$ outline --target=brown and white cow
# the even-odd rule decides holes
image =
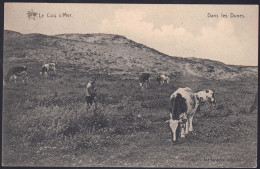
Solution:
[[[14,74],[24,72],[22,71],[26,71],[27,73],[28,69],[26,66],[15,66],[11,68],[7,71],[9,72],[6,74],[10,76],[9,77]]]
[[[11,76],[10,75],[9,81],[15,81],[13,82],[17,83],[17,80],[20,79],[20,80],[23,84],[28,83],[29,83],[28,77],[28,73],[26,71],[22,71],[22,72],[14,74]]]
[[[139,84],[142,88],[143,89],[144,84],[146,84],[146,88],[150,83],[150,76],[152,76],[148,73],[142,73],[139,77]]]
[[[170,80],[169,76],[162,74],[163,75],[158,75],[157,77],[157,81],[158,85],[164,85],[166,82],[167,84],[170,83],[171,80]]]
[[[178,132],[177,128],[181,130],[181,137],[185,138],[185,134],[188,134],[189,131],[193,131],[192,120],[193,122],[193,117],[198,107],[198,101],[195,94],[190,88],[186,87],[187,88],[180,88],[175,91],[170,97],[170,119],[167,121],[171,124],[170,125],[172,136],[173,143],[174,142],[176,142],[178,138]]]
[[[39,73],[42,75],[48,76],[48,74],[53,75],[57,74],[56,73],[56,67],[55,63],[47,63],[49,64],[44,64],[42,67],[42,71]]]
[[[15,67],[11,67],[8,71],[6,75],[6,80],[7,82],[9,78],[10,81],[11,76],[13,76],[12,80],[14,77],[13,75],[17,75],[15,74],[20,73],[24,71],[27,72],[28,70],[29,69],[25,66],[13,66]]]
[[[210,103],[210,107],[214,106],[215,108],[216,106],[215,91],[211,89],[206,89],[195,93],[198,100],[199,100],[199,104],[198,111],[200,111],[201,104],[202,105],[206,103]]]

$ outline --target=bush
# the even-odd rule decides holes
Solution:
[[[30,111],[27,115],[23,115],[20,120],[17,120],[16,125],[17,129],[19,129],[21,134],[23,132],[23,140],[31,142],[40,142],[45,140],[54,139],[60,136],[66,137],[70,137],[82,132],[84,133],[88,130],[99,129],[107,126],[106,117],[102,114],[93,113],[93,110],[89,110],[88,113],[85,108],[87,106],[84,104],[75,104],[73,103],[64,107],[53,106],[45,107],[41,106],[35,107],[35,109]]]
[[[244,109],[246,108],[243,108],[239,110],[239,114],[248,114],[249,112]]]
[[[37,106],[29,110],[25,113],[21,113],[17,119],[12,122],[12,127],[15,133],[17,133],[18,138],[21,138],[23,142],[30,146],[33,144],[55,144],[61,148],[68,149],[76,149],[99,144],[110,144],[110,141],[103,141],[105,136],[105,135],[124,134],[146,129],[151,127],[151,120],[142,117],[141,113],[145,113],[147,110],[142,108],[141,103],[131,101],[125,97],[117,105],[105,106],[99,103],[96,112],[92,109],[86,109],[86,104],[82,103],[71,103],[65,106],[50,105],[46,106],[42,105]],[[100,132],[102,133],[99,139],[96,138]],[[112,145],[116,145],[116,143],[111,143]]]
[[[221,104],[219,104],[216,109],[217,110],[222,110],[226,108]]]
[[[142,107],[140,102],[129,101],[131,100],[125,97],[121,100],[121,101],[119,105],[117,105],[117,110],[120,110],[120,112],[118,112],[116,117],[112,119],[111,126],[113,128],[114,134],[125,134],[129,132],[134,131],[143,130],[148,128],[151,126],[151,122],[149,119],[141,117],[141,111],[142,113],[148,111]]]

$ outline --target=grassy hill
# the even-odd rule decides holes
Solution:
[[[205,78],[222,79],[237,79],[246,76],[257,76],[257,67],[250,67],[226,65],[220,62],[210,60],[194,58],[185,58],[170,56],[166,55],[144,45],[137,43],[122,36],[109,34],[64,34],[53,36],[49,36],[38,34],[22,34],[10,31],[5,31],[4,34],[5,39],[4,43],[5,59],[5,63],[10,60],[19,62],[19,59],[33,60],[41,63],[54,62],[58,65],[69,65],[83,71],[106,73],[123,75],[132,78],[141,72],[149,72],[154,74],[163,73],[169,74],[171,76],[196,76]]]

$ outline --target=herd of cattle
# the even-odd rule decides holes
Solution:
[[[147,88],[148,87],[150,83],[150,75],[151,77],[150,73],[144,73],[140,75],[139,78],[139,84],[143,89],[143,87],[145,84]],[[162,85],[166,83],[170,83],[171,81],[169,77],[169,76],[162,74],[160,75],[158,75],[156,79],[158,84],[158,85]]]
[[[16,67],[11,67],[8,71],[5,77],[5,80],[3,81],[3,85],[5,85],[5,81],[7,81],[17,83],[17,81],[22,82],[24,84],[29,83],[28,68],[29,67],[23,66],[14,66]],[[53,75],[57,74],[56,73],[56,68],[55,63],[47,63],[49,64],[44,64],[40,73],[41,75],[48,76],[48,74]]]
[[[176,142],[179,135],[179,133],[182,138],[184,138],[186,133],[187,135],[189,131],[193,131],[193,128],[192,123],[194,114],[198,111],[200,111],[200,106],[202,103],[209,102],[211,106],[212,105],[216,106],[215,94],[213,90],[206,89],[206,90],[201,91],[197,92],[193,92],[190,88],[186,87],[187,88],[180,88],[175,91],[170,97],[170,119],[168,120],[171,130],[172,134],[172,138],[173,142]]]
[[[189,133],[187,132],[193,131],[192,120],[193,122],[193,117],[196,112],[200,111],[200,106],[203,104],[208,103],[212,106],[216,107],[215,93],[214,90],[207,89],[197,92],[193,92],[190,88],[186,87],[187,88],[180,88],[175,91],[170,97],[170,108],[169,106],[170,114],[170,119],[165,122],[168,122],[171,129],[172,137],[172,141],[175,142],[178,140],[179,136],[183,138],[186,136],[184,135]],[[22,83],[29,83],[28,76],[28,68],[25,66],[19,66],[10,68],[5,78],[10,80],[8,81],[13,81],[16,83],[17,79],[21,79]],[[43,65],[40,74],[46,76],[49,74],[56,74],[56,68],[55,63],[49,63]],[[147,73],[142,73],[139,77],[139,85],[143,88],[144,85],[149,86],[151,74]],[[162,85],[166,83],[171,83],[169,76],[163,74],[157,76],[156,80],[157,80],[158,85]]]
[[[208,103],[210,104],[210,108],[212,108],[212,106],[216,107],[215,91],[212,89],[206,89],[201,91],[195,92],[193,92],[191,88],[185,87],[187,88],[178,88],[170,97],[170,108],[169,106],[170,114],[170,119],[165,122],[169,122],[169,125],[171,129],[172,139],[173,142],[176,142],[179,137],[185,138],[185,134],[188,134],[188,132],[193,131],[192,120],[193,122],[193,117],[195,113],[200,111],[200,108],[202,104]],[[143,73],[143,74],[139,76],[139,83],[142,88],[146,83],[146,87],[149,86],[150,82],[150,76],[152,76],[148,73]],[[166,75],[160,75],[156,78],[158,85],[162,85],[170,82],[170,78]],[[258,90],[255,96],[254,102],[250,109],[250,113],[258,108]]]

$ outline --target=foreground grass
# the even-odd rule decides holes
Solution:
[[[4,88],[3,135],[3,164],[9,166],[123,166],[146,167],[256,167],[256,137],[257,113],[247,114],[253,100],[257,85],[256,79],[243,79],[239,81],[212,81],[194,78],[186,78],[174,79],[172,84],[165,86],[156,86],[154,82],[150,88],[141,91],[135,79],[124,80],[120,77],[104,75],[98,76],[97,85],[99,102],[97,112],[87,110],[84,101],[84,88],[90,75],[83,72],[61,72],[54,80],[44,79],[36,75],[30,78],[32,83],[25,85],[10,84]],[[196,114],[194,118],[194,131],[176,145],[171,144],[169,126],[163,122],[168,119],[168,97],[179,87],[191,87],[194,91],[208,88],[215,89],[218,104],[215,110],[210,109],[206,104],[200,113]]]

